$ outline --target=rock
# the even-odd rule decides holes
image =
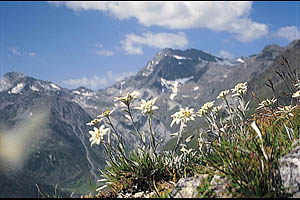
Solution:
[[[151,193],[147,193],[142,196],[142,198],[150,198],[154,196],[155,194],[155,192],[149,192]]]
[[[144,196],[144,192],[142,191],[140,192],[138,192],[133,195],[133,198],[140,198]]]
[[[211,189],[214,191],[215,195],[214,197],[219,198],[232,198],[232,195],[229,193],[227,192],[229,191],[231,187],[230,186],[231,181],[227,178],[224,176],[214,175],[214,176],[210,183],[211,185]]]
[[[178,181],[175,186],[173,190],[170,192],[169,197],[174,198],[183,198],[181,197],[190,198],[195,198],[198,193],[197,188],[199,188],[206,178],[208,178],[208,174],[204,174],[196,177],[183,178]]]
[[[300,146],[299,146],[286,155],[279,159],[279,166],[280,174],[283,186],[287,188],[289,193],[295,198],[299,198],[300,196]]]
[[[174,188],[170,193],[168,197],[179,198],[194,198],[199,197],[198,194],[198,189],[203,183],[204,185],[204,180],[208,178],[210,176],[207,174],[203,174],[195,177],[183,178],[178,181]],[[224,176],[221,176],[217,174],[216,173],[210,182],[210,188],[213,192],[215,195],[212,197],[219,198],[231,198],[233,197],[231,193],[233,192],[232,183],[233,182]]]

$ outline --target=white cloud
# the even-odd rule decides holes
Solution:
[[[233,59],[234,57],[235,56],[231,53],[227,51],[223,50],[222,49],[219,53],[220,57],[228,59]]]
[[[64,80],[63,83],[72,87],[76,87],[83,86],[91,89],[95,89],[99,87],[104,87],[108,85],[108,82],[106,78],[101,78],[97,76],[95,76],[91,78],[84,77],[76,79],[74,79]]]
[[[96,50],[96,54],[98,55],[105,56],[111,56],[115,55],[115,52],[110,50],[106,50],[102,49],[103,50]]]
[[[97,49],[98,48],[103,48],[103,44],[99,43],[95,45]]]
[[[29,52],[17,50],[17,48],[13,47],[7,49],[14,55],[19,56],[23,55],[28,56],[36,56],[36,53],[34,52]]]
[[[145,32],[140,36],[133,34],[128,34],[125,39],[121,41],[122,48],[128,53],[131,54],[141,54],[143,53],[142,48],[142,46],[147,46],[159,48],[182,48],[188,45],[188,40],[184,33],[180,32],[176,34],[172,33],[158,33],[154,34],[150,32]]]
[[[148,26],[159,26],[171,29],[207,28],[213,31],[226,31],[235,34],[238,40],[244,42],[248,42],[264,36],[268,33],[268,28],[265,24],[252,21],[253,20],[248,17],[252,8],[252,2],[242,1],[223,1],[225,2],[217,1],[183,1],[151,2],[145,1],[141,2],[137,1],[125,2],[108,1],[92,2],[80,1],[82,2],[63,1],[65,2],[51,2],[50,4],[57,6],[65,5],[67,7],[75,11],[88,10],[97,10],[108,13],[110,15],[120,20],[132,18],[136,18],[141,25]],[[137,48],[135,52],[140,52]]]
[[[84,77],[76,79],[74,79],[64,80],[63,83],[69,86],[77,88],[76,87],[82,86],[95,90],[99,89],[104,88],[111,85],[116,82],[120,81],[127,77],[136,74],[132,72],[122,72],[118,74],[115,74],[111,71],[106,71],[106,74],[102,76],[98,76],[96,75],[90,78]]]
[[[112,56],[116,54],[116,51],[104,49],[104,46],[100,43],[99,43],[95,45],[97,49],[95,53],[98,55],[103,56]]]
[[[300,39],[300,30],[295,26],[285,26],[287,27],[282,27],[278,30],[277,31],[274,35],[274,36],[286,39],[289,41],[295,40],[296,39]]]
[[[30,56],[36,56],[36,53],[32,52],[28,52],[27,55]]]
[[[21,55],[21,51],[20,53],[16,48],[8,48],[9,51],[14,55],[20,56]]]

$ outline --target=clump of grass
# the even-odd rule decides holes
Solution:
[[[197,162],[198,157],[196,155],[197,151],[192,149],[187,149],[187,145],[193,137],[189,137],[184,140],[180,139],[174,148],[174,150],[157,152],[157,148],[160,143],[157,139],[152,129],[152,122],[154,111],[159,108],[155,104],[156,98],[147,101],[142,99],[141,105],[134,108],[141,111],[143,115],[147,118],[149,129],[148,136],[144,131],[140,131],[133,118],[133,101],[136,99],[137,92],[132,92],[123,97],[116,98],[115,101],[120,103],[121,109],[124,113],[126,118],[132,125],[134,131],[129,133],[138,139],[139,143],[137,149],[130,151],[130,153],[126,152],[122,134],[118,133],[116,126],[112,123],[111,116],[115,109],[107,110],[86,125],[96,126],[93,131],[90,131],[91,136],[91,146],[95,144],[103,144],[105,148],[108,160],[104,171],[101,171],[102,179],[98,181],[105,184],[96,190],[100,192],[100,196],[116,197],[119,192],[128,193],[133,193],[143,191],[157,191],[156,185],[162,182],[175,181],[182,177],[186,177],[193,174],[194,167]],[[181,134],[186,125],[187,120],[181,122]],[[190,111],[184,110],[186,115]],[[177,152],[178,146],[182,147]],[[100,125],[102,121],[104,124]],[[115,139],[116,143],[112,140]]]
[[[208,133],[212,134],[208,137],[203,134],[201,139],[200,146],[206,145],[206,152],[203,153],[203,157],[207,164],[222,172],[233,181],[233,183],[238,185],[240,189],[239,192],[248,197],[284,197],[288,196],[281,184],[278,159],[295,147],[295,141],[299,140],[299,111],[300,109],[298,105],[293,106],[293,98],[298,98],[299,94],[294,90],[299,88],[299,82],[289,67],[289,79],[278,72],[285,83],[289,90],[288,94],[291,100],[290,105],[280,105],[275,98],[265,100],[260,102],[255,114],[250,117],[247,116],[249,102],[245,103],[244,96],[247,90],[246,84],[239,86],[232,90],[233,94],[232,96],[237,102],[229,104],[227,97],[228,91],[220,93],[219,97],[223,99],[227,105],[225,108],[225,118],[221,118],[216,112],[208,111],[203,116],[209,124]],[[288,87],[288,79],[295,88]],[[272,90],[275,92],[272,82],[270,80]],[[280,94],[287,95],[285,92]]]

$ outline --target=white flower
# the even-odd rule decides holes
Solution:
[[[217,99],[221,98],[225,98],[229,93],[229,89],[227,90],[221,91],[218,96]]]
[[[103,112],[99,115],[97,117],[101,119],[101,118],[108,117],[116,110],[114,109],[110,110],[107,110]]]
[[[273,105],[277,100],[274,96],[271,100],[269,99],[267,99],[259,103],[259,105],[256,109],[264,108],[265,107],[269,107]]]
[[[243,82],[245,83],[238,83],[235,87],[234,89],[231,89],[233,94],[232,96],[236,96],[243,95],[247,92],[247,82]]]
[[[211,101],[206,103],[197,111],[197,115],[201,117],[202,116],[208,112],[213,106],[215,101]]]
[[[171,116],[173,119],[170,126],[172,127],[174,123],[179,124],[177,123],[181,123],[180,122],[185,124],[186,123],[191,120],[195,120],[196,114],[194,112],[194,108],[190,108],[186,107],[184,110],[184,108],[180,108],[180,110],[172,115]]]
[[[91,126],[96,125],[102,121],[101,119],[95,119],[91,120],[89,123],[85,124]]]
[[[170,127],[172,127],[174,123],[179,124],[181,122],[182,114],[182,113],[178,111],[179,112],[177,112],[170,116],[173,118],[173,119],[171,123]]]
[[[103,126],[102,124],[99,129],[95,127],[94,126],[94,131],[89,131],[90,135],[91,133],[91,138],[88,140],[91,142],[91,146],[96,143],[97,144],[99,145],[101,140],[103,140],[103,136],[107,134],[107,133],[111,131],[110,130],[109,128],[105,128],[104,124]]]
[[[141,100],[142,102],[140,107],[135,107],[135,109],[137,109],[141,110],[144,115],[148,114],[152,114],[154,110],[158,109],[160,107],[155,106],[154,104],[157,99],[157,97],[151,100],[147,101],[146,101],[143,99]]]
[[[138,91],[134,91],[130,93],[131,96],[136,99],[137,98],[141,95],[140,94]]]
[[[122,97],[113,97],[115,98],[114,101],[116,102],[120,101],[124,103],[125,104],[130,104],[132,100],[137,98],[138,97],[140,93],[138,91],[134,91],[130,93],[128,92],[127,91],[127,95]]]
[[[200,118],[201,117],[208,112],[201,107],[197,112],[197,114]]]
[[[194,108],[190,108],[186,107],[185,109],[181,108],[180,107],[180,111],[182,114],[182,118],[186,124],[187,121],[194,120],[195,120],[196,115],[194,113]]]
[[[292,105],[287,106],[279,107],[278,106],[278,110],[280,110],[275,113],[284,113],[288,115],[289,116],[293,117],[294,115],[291,113],[293,109],[297,107],[297,106],[292,107]]]
[[[300,90],[296,92],[291,96],[294,98],[300,97]]]

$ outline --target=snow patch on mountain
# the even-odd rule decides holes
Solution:
[[[38,91],[40,90],[33,85],[32,84],[29,88],[34,91]]]
[[[177,55],[173,55],[171,56],[179,60],[186,59],[188,58],[181,56]]]
[[[50,83],[50,85],[52,88],[60,90],[60,88],[56,85],[52,83]]]
[[[84,91],[86,90],[81,89],[81,91],[75,90],[71,92],[74,94],[80,95],[80,99],[83,99],[83,97],[87,97],[89,99],[91,97],[92,97],[96,96],[96,92],[88,91]]]
[[[193,89],[193,91],[195,91],[199,89],[199,86],[195,86]]]
[[[178,91],[179,86],[183,84],[189,80],[193,79],[194,77],[192,76],[190,77],[183,78],[181,79],[177,79],[173,81],[164,79],[165,78],[161,78],[161,85],[166,88],[171,90],[172,92],[170,96],[170,99],[173,100],[176,95],[177,97]]]
[[[80,95],[81,93],[79,91],[75,90],[71,92],[75,93],[73,94],[77,94]]]
[[[242,63],[246,62],[241,58],[237,58],[236,61]]]
[[[143,71],[142,76],[146,76],[146,77],[150,75],[153,71],[153,67],[158,64],[159,64],[159,61],[155,61],[153,60],[147,64],[146,68],[146,72],[144,72]]]
[[[36,82],[40,85],[40,86],[46,90],[51,90],[50,86],[48,84],[44,84],[39,81]]]
[[[171,56],[178,60],[187,60],[185,59],[194,60],[192,58],[188,57],[181,56],[177,55],[176,56],[175,54]]]
[[[94,92],[85,91],[84,93],[81,93],[82,95],[87,97],[91,97],[96,95],[96,93]]]
[[[25,84],[23,83],[18,83],[20,84],[16,84],[18,85],[13,88],[8,92],[10,94],[12,93],[16,94],[20,93],[23,88],[24,88]]]

